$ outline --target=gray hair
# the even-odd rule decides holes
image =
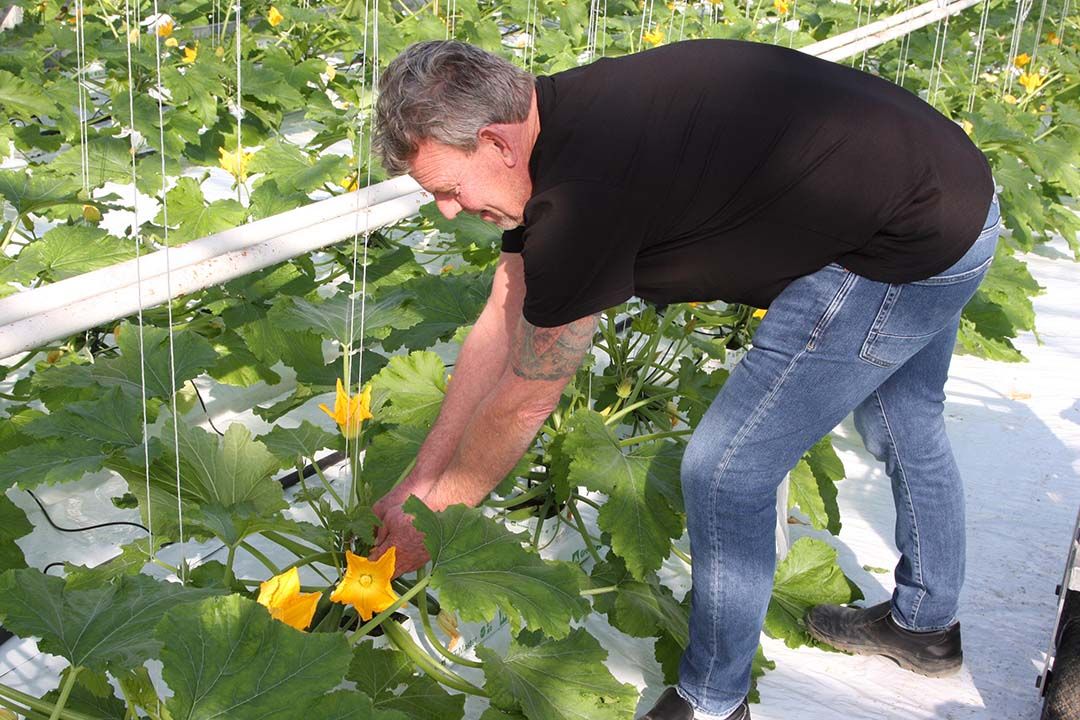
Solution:
[[[469,152],[477,148],[479,130],[490,124],[515,123],[528,119],[535,77],[506,60],[471,45],[455,41],[425,41],[411,45],[392,61],[380,79],[373,147],[387,171],[395,175],[407,173],[420,141],[428,139]]]

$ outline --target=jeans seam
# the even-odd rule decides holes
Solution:
[[[919,535],[917,518],[911,498],[910,488],[893,432],[880,393],[875,390],[874,394],[881,413],[882,419],[892,452],[896,459],[899,477],[903,487],[907,506],[912,522],[915,550],[915,556],[914,560],[916,579],[920,586],[912,605],[912,619],[916,619],[922,600],[925,596],[924,583],[921,570],[921,543]]]
[[[860,350],[859,358],[871,364],[886,369],[893,365],[873,355],[873,347],[877,338],[882,335],[881,330],[887,322],[901,294],[902,288],[901,284],[889,284],[878,312],[867,336]]]
[[[845,277],[843,282],[812,331],[805,349],[813,352],[817,342],[835,315],[842,307],[848,293],[856,281],[858,276],[853,273],[848,273]]]
[[[740,428],[724,456],[714,470],[710,482],[707,503],[711,507],[720,484],[719,480],[726,470],[732,459],[749,433],[756,427],[795,366],[807,351],[804,349],[795,354],[767,395],[760,401],[747,422]],[[712,522],[709,526],[709,545],[715,552],[716,544],[716,524]],[[719,597],[718,581],[715,576],[711,578],[710,591],[713,598]],[[712,654],[704,676],[707,682],[710,678],[717,656]],[[710,646],[715,647],[718,643],[717,636],[719,629],[715,623],[711,630]],[[708,700],[708,688],[706,684],[702,703]]]

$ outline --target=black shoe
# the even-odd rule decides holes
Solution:
[[[882,655],[896,662],[900,667],[928,677],[942,677],[954,674],[961,668],[963,658],[959,622],[944,630],[924,632],[909,631],[896,624],[891,615],[891,602],[887,601],[869,608],[848,608],[835,605],[823,605],[812,608],[805,617],[805,623],[810,635],[820,641],[842,650],[861,655]]]
[[[667,688],[649,712],[637,720],[694,720],[694,711],[692,706],[678,693],[674,687]],[[727,720],[750,720],[750,713],[745,698],[743,703],[725,719]]]

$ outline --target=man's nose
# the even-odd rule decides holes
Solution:
[[[436,200],[436,205],[438,209],[445,218],[452,221],[462,209],[459,203],[452,199],[448,199]]]

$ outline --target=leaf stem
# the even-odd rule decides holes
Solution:
[[[256,559],[274,575],[279,575],[281,572],[273,562],[263,553],[246,541],[241,541],[238,546],[242,548]]]
[[[59,720],[63,711],[65,705],[77,679],[83,668],[82,666],[72,666],[70,668],[56,704],[53,708],[53,710],[49,717],[49,720]]]
[[[483,663],[467,659],[458,655],[443,645],[436,635],[431,625],[427,605],[427,596],[425,592],[418,597],[418,602],[422,626],[429,641],[436,649],[442,655],[451,662],[477,668],[483,668]]]
[[[679,437],[693,433],[692,429],[687,428],[685,429],[673,430],[629,437],[619,441],[620,447],[625,447],[653,440],[674,437]]]
[[[619,591],[619,585],[611,585],[600,587],[587,589],[579,591],[579,595],[584,596],[588,596],[604,594]]]
[[[569,502],[568,507],[574,520],[576,528],[581,535],[588,551],[598,565],[602,560],[595,546],[592,541],[591,537],[574,502]]]
[[[688,565],[692,565],[691,556],[685,553],[672,543],[671,547],[672,553],[676,555],[680,559]]]
[[[383,627],[385,634],[392,644],[400,650],[421,670],[440,683],[458,691],[482,697],[490,697],[487,692],[469,682],[456,673],[441,665],[419,647],[408,633],[395,621],[391,621]]]

